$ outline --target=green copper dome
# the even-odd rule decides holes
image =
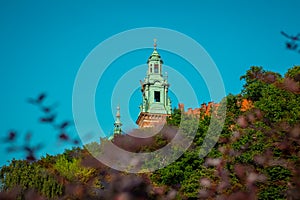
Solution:
[[[159,61],[162,65],[163,63],[163,59],[162,61],[161,57],[157,51],[156,48],[155,48],[153,52],[148,59],[147,64],[151,61]]]

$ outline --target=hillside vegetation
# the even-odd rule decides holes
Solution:
[[[211,115],[218,115],[218,110],[214,111],[209,115],[200,115],[197,119],[198,127],[197,132],[190,147],[173,163],[154,172],[132,174],[114,170],[97,161],[88,151],[92,149],[93,155],[100,154],[105,148],[108,140],[101,138],[101,144],[95,142],[91,143],[82,148],[74,148],[70,150],[66,150],[63,154],[54,156],[47,155],[36,161],[32,162],[25,160],[12,160],[9,165],[2,167],[0,171],[0,199],[106,199],[110,200],[173,199],[279,199],[300,199],[300,66],[295,66],[287,71],[284,76],[274,72],[266,71],[261,67],[251,67],[241,78],[245,83],[240,94],[236,95],[231,94],[222,100],[221,105],[226,101],[226,108],[221,106],[217,109],[226,109],[226,119],[221,134],[212,150],[203,159],[198,156],[210,123]],[[175,135],[182,118],[195,118],[195,116],[188,116],[175,108],[172,115],[168,120],[168,126],[155,136],[145,139],[137,138],[127,135],[116,135],[112,142],[127,151],[136,152],[151,152],[161,148],[170,142]],[[156,158],[150,163],[140,163],[146,168],[158,162],[162,162],[163,158]],[[184,124],[186,129],[195,124]]]

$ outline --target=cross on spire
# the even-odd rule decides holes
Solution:
[[[153,39],[154,43],[154,49],[156,49],[157,45],[157,39],[155,38]]]

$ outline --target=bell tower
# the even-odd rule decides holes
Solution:
[[[169,85],[167,80],[167,76],[163,76],[162,67],[163,61],[157,51],[156,39],[154,39],[154,49],[147,62],[148,67],[144,81],[140,81],[141,85],[141,89],[143,101],[140,106],[140,112],[138,118],[136,122],[140,127],[152,127],[159,124],[164,124],[166,120],[166,117],[170,116],[171,112],[171,103],[170,99],[168,95],[168,91]]]

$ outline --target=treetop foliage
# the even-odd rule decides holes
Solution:
[[[131,174],[114,170],[104,165],[91,155],[88,150],[92,151],[94,156],[100,155],[108,139],[102,138],[100,143],[95,142],[88,144],[83,148],[75,148],[71,150],[66,150],[63,154],[54,156],[47,155],[39,160],[31,162],[24,160],[12,160],[8,166],[3,166],[0,170],[0,199],[31,199],[35,198],[48,199],[192,199],[300,199],[300,193],[300,87],[300,66],[295,66],[288,70],[284,76],[277,73],[265,70],[261,67],[253,66],[240,78],[245,81],[241,94],[236,95],[230,94],[221,101],[226,101],[226,107],[221,109],[226,109],[226,120],[216,144],[206,157],[200,158],[201,149],[208,144],[204,142],[211,120],[210,116],[199,117],[196,122],[197,130],[191,146],[173,163],[152,173]],[[183,113],[178,109],[174,109],[172,115],[167,121],[169,126],[158,134],[152,137],[144,139],[137,139],[129,135],[116,135],[112,141],[115,145],[132,152],[152,152],[168,144],[176,134],[176,129],[180,124],[182,119],[192,117]],[[164,161],[164,157],[158,157],[147,163],[139,163],[145,168]],[[187,131],[196,124],[182,124]],[[137,129],[136,134],[141,133]]]

